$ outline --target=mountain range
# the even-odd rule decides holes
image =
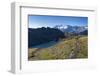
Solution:
[[[81,33],[85,31],[85,32],[88,31],[88,27],[86,26],[77,26],[65,25],[57,25],[53,27],[60,30],[63,32],[78,33]]]

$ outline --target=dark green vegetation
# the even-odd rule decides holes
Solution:
[[[88,56],[88,46],[87,41],[88,43],[88,37],[86,35],[76,36],[72,35],[74,36],[70,36],[66,38],[59,39],[58,43],[52,46],[45,48],[29,48],[28,51],[28,59],[31,60],[45,60],[60,59],[72,59],[76,58],[74,59],[79,58],[87,58]]]
[[[52,28],[46,27],[48,28],[43,27],[41,28],[37,28],[35,29],[29,28],[28,31],[29,29],[28,34],[28,47],[32,47],[38,45],[52,41],[57,41],[61,38],[65,38],[64,33],[58,29]]]

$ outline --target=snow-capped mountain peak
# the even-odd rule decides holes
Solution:
[[[68,27],[69,26],[61,25],[57,25],[53,28],[62,29],[67,29]]]
[[[71,32],[78,33],[89,29],[88,28],[87,26],[77,26],[65,25],[56,25],[54,28],[58,29],[64,32]]]

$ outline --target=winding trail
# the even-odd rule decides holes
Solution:
[[[69,56],[69,59],[72,59],[77,58],[77,54],[79,53],[80,49],[80,45],[79,38],[76,38],[75,43],[75,49],[73,49]]]

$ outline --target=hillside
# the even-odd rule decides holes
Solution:
[[[28,53],[29,57],[28,55],[29,60],[44,60],[59,59],[67,59],[82,58],[87,58],[88,56],[88,49],[87,45],[88,47],[87,43],[87,39],[89,39],[85,36],[79,37],[80,36],[75,36],[69,39],[65,38],[67,39],[63,39],[59,40],[60,41],[56,44],[52,46],[45,48],[29,48],[28,52],[29,54]]]
[[[65,37],[63,32],[58,29],[46,27],[47,28],[44,27],[40,27],[42,28],[34,28],[36,29],[30,28],[28,30],[28,47],[31,47],[45,43],[47,43],[51,41],[58,41],[60,37],[61,38],[64,38]]]

